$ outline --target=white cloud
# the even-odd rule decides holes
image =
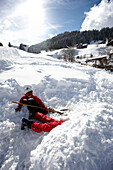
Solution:
[[[45,12],[42,5],[41,0],[26,0],[28,1],[24,1],[16,6],[13,7],[15,8],[6,14],[8,15],[5,15],[6,13],[2,16],[1,15],[0,24],[0,38],[3,43],[4,44],[6,45],[9,41],[13,44],[16,45],[20,45],[16,43],[20,40],[20,43],[25,41],[31,44],[37,40],[37,43],[39,38],[44,36],[46,32],[45,21]],[[8,7],[6,7],[5,12],[7,8]]]
[[[64,5],[70,2],[70,0],[51,0],[53,1],[49,0],[41,0],[44,2],[42,3],[53,4],[57,4]]]
[[[51,38],[57,35],[55,34],[48,34],[48,37]]]
[[[108,0],[102,0],[100,4],[97,7],[96,5],[91,8],[89,12],[85,12],[86,16],[86,17],[83,22],[81,26],[81,31],[88,30],[96,29],[99,30],[105,27],[113,27],[113,0],[111,0],[109,3]]]
[[[9,28],[11,26],[11,22],[8,20],[4,20],[3,23],[5,28]]]

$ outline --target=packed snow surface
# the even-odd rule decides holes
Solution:
[[[0,168],[3,170],[113,170],[113,95],[113,73],[108,71],[103,70],[81,65],[76,63],[67,63],[57,59],[53,56],[49,56],[47,52],[43,52],[39,54],[32,54],[12,48],[4,47],[0,47],[0,122]],[[58,120],[67,117],[71,119],[58,126],[48,133],[49,132],[36,133],[30,129],[20,130],[21,120],[23,117],[28,118],[28,109],[24,106],[20,112],[15,113],[15,108],[18,106],[11,101],[18,101],[24,95],[24,87],[30,84],[34,90],[34,94],[38,96],[44,103],[48,107],[50,107],[59,111],[64,108],[68,108],[69,109],[63,116],[56,113],[50,113],[47,115]],[[93,50],[91,46],[92,51],[96,51],[96,45]],[[54,51],[52,53],[54,56]]]

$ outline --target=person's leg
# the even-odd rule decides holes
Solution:
[[[31,128],[31,124],[35,122],[34,121],[30,121],[24,118],[22,119],[21,130],[24,130],[25,128],[26,125],[28,128]]]
[[[62,124],[63,122],[61,119],[60,121],[56,121],[42,124],[35,122],[34,121],[31,125],[31,129],[34,131],[39,133],[43,131],[44,132],[49,132],[50,131],[57,126]]]
[[[37,112],[36,111],[34,118],[35,119],[44,123],[49,122],[58,122],[58,121],[52,118],[42,114],[43,113]]]
[[[34,117],[33,113],[29,111],[29,117],[28,118],[29,120],[34,119]]]
[[[36,109],[32,109],[30,110],[29,111],[29,120],[32,119],[34,119],[35,115],[35,113],[39,112],[43,114],[44,115],[45,115],[49,112],[43,109],[38,109],[38,111],[34,110]]]
[[[26,125],[27,127],[32,129],[34,131],[39,133],[43,131],[44,132],[49,132],[50,131],[57,126],[62,124],[64,122],[68,120],[70,119],[68,119],[57,121],[56,120],[54,121],[49,122],[42,124],[32,121],[26,120],[28,119],[23,118],[22,121],[21,130],[24,130]]]

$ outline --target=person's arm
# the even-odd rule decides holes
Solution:
[[[15,112],[19,112],[18,111],[20,112],[22,107],[23,106],[19,104],[17,108],[16,107]],[[27,98],[24,96],[20,99],[19,103],[23,103],[23,99]]]
[[[36,96],[35,95],[35,100],[39,106],[45,108],[47,111],[47,108],[41,100],[42,99],[40,99]]]

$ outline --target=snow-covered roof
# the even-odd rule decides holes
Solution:
[[[89,58],[88,57],[87,61],[92,61],[96,60],[107,59],[109,57],[107,55],[103,55],[101,56]]]

